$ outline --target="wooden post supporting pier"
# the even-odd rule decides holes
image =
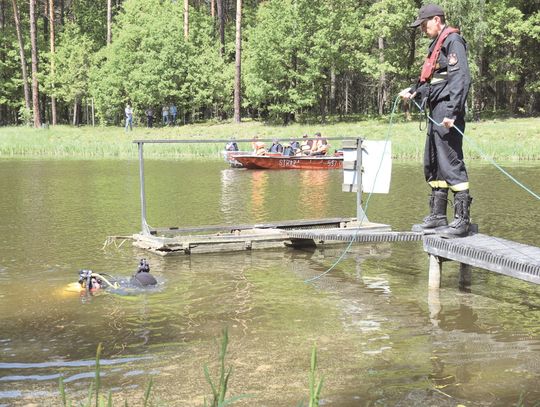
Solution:
[[[438,327],[440,320],[439,316],[442,309],[440,298],[440,293],[438,289],[429,289],[428,292],[428,299],[427,297],[430,320],[433,326]]]
[[[441,282],[442,262],[447,261],[456,261],[460,263],[460,277],[459,284],[460,288],[467,288],[471,283],[471,266],[481,268],[540,285],[540,248],[523,244],[492,236],[477,233],[473,233],[466,237],[451,239],[446,239],[437,235],[427,235],[423,237],[424,250],[429,254],[429,288],[440,288]]]
[[[429,253],[429,270],[428,287],[431,289],[439,289],[441,285],[442,263],[443,260],[439,257],[435,255]]]
[[[442,263],[449,260],[429,253],[429,272],[428,287],[431,289],[438,289],[441,287],[442,271]],[[460,263],[460,270],[459,289],[465,289],[470,287],[472,278],[471,266],[465,263]]]
[[[459,288],[462,289],[467,289],[470,287],[472,280],[472,275],[471,266],[467,264],[463,263],[460,263],[460,271]]]

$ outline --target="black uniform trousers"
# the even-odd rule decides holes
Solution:
[[[455,192],[462,191],[469,188],[468,176],[463,158],[463,151],[462,147],[463,139],[462,135],[454,128],[446,128],[443,126],[437,126],[429,120],[424,156],[424,169],[425,179],[432,188],[449,188]],[[432,120],[440,124],[448,112],[448,101],[444,99],[430,106]],[[456,117],[454,125],[464,132],[465,128],[464,114]]]

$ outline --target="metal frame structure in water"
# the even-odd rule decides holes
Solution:
[[[135,245],[161,255],[176,253],[192,254],[198,252],[202,253],[224,251],[249,250],[263,248],[292,246],[297,247],[303,244],[298,238],[293,241],[289,238],[289,231],[316,228],[324,228],[358,230],[374,232],[386,232],[391,230],[388,225],[369,222],[362,206],[361,188],[357,188],[357,218],[341,218],[285,221],[253,225],[228,225],[214,226],[159,228],[151,228],[147,221],[145,187],[144,160],[144,144],[203,143],[219,143],[224,144],[231,140],[133,140],[138,146],[141,211],[141,232],[133,236]],[[357,153],[356,178],[361,186],[362,168],[361,159],[362,139],[329,138],[329,140],[351,140]],[[236,140],[236,142],[252,142],[250,139]],[[270,141],[265,138],[259,141]],[[214,234],[200,234],[205,233],[214,232]],[[291,140],[306,140],[303,138]]]
[[[139,168],[140,195],[141,207],[141,234],[146,235],[153,235],[152,231],[147,222],[145,187],[144,164],[144,144],[225,144],[231,140],[225,140],[221,139],[215,140],[179,140],[158,139],[154,140],[133,140],[138,146]],[[358,185],[362,186],[362,176],[361,172],[362,166],[362,138],[356,138],[357,152],[357,175]],[[361,223],[370,223],[362,207],[361,187],[357,190],[357,219],[361,219]],[[251,142],[254,140],[248,139],[235,139],[236,142]],[[351,140],[351,138],[327,138],[327,140]],[[259,139],[259,141],[266,142],[273,141],[273,139]],[[298,141],[307,140],[303,138],[292,139],[291,140]],[[314,138],[308,138],[308,140],[314,140]]]
[[[176,143],[226,143],[231,140],[134,140],[138,145],[139,155],[140,192],[142,232],[133,236],[135,245],[161,255],[173,253],[184,253],[247,250],[290,246],[294,247],[311,246],[342,242],[373,242],[408,241],[422,240],[424,249],[429,255],[429,287],[435,289],[441,288],[442,262],[452,260],[460,262],[460,286],[470,285],[471,275],[470,267],[474,266],[540,285],[540,248],[477,233],[477,229],[466,238],[445,239],[437,235],[424,235],[412,232],[392,232],[388,225],[369,223],[362,207],[361,187],[357,189],[357,219],[343,218],[278,222],[263,225],[213,226],[190,228],[151,229],[147,222],[144,180],[144,166],[143,145],[147,143],[161,144]],[[356,139],[357,161],[356,165],[358,185],[362,186],[362,163],[361,159],[362,139]],[[156,236],[158,232],[176,234],[174,237]],[[198,233],[211,231],[219,233],[211,235],[202,235]],[[244,139],[236,142],[249,142],[253,141]],[[351,140],[342,138],[337,140]],[[272,141],[267,139],[259,141]]]

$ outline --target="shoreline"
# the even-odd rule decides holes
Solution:
[[[133,131],[126,133],[122,127],[87,126],[75,127],[61,125],[42,129],[35,129],[27,127],[0,127],[0,159],[138,159],[137,147],[132,140],[173,139],[211,140],[238,139],[250,139],[255,135],[266,139],[279,138],[282,142],[292,138],[301,138],[303,134],[312,135],[319,130],[325,137],[361,137],[371,140],[383,140],[389,137],[392,142],[392,155],[394,159],[415,161],[422,160],[424,146],[425,130],[419,130],[419,121],[393,123],[391,127],[386,123],[377,120],[321,125],[308,125],[273,126],[253,121],[248,121],[238,124],[226,122],[197,124],[174,127],[154,128],[135,127]],[[502,119],[468,123],[465,130],[464,153],[466,161],[483,161],[482,153],[495,161],[532,162],[540,160],[540,118]],[[198,160],[220,158],[224,147],[223,143],[207,144],[169,144],[156,147],[145,146],[145,159],[168,159],[185,158]],[[249,143],[240,143],[240,149],[251,150]],[[341,148],[341,143],[334,140],[333,150]]]

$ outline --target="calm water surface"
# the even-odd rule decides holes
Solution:
[[[202,369],[206,365],[217,375],[218,340],[224,327],[229,329],[230,344],[226,363],[233,367],[229,395],[251,394],[255,397],[236,405],[295,406],[308,397],[309,356],[314,343],[318,348],[319,370],[325,379],[322,395],[324,405],[341,406],[388,405],[509,406],[521,399],[529,406],[540,400],[540,292],[535,285],[474,269],[470,293],[458,290],[458,266],[445,263],[440,294],[427,294],[427,258],[419,242],[354,246],[332,272],[310,285],[303,281],[327,270],[342,253],[345,246],[333,246],[314,251],[278,250],[161,258],[131,247],[130,242],[103,247],[107,235],[129,235],[140,230],[138,162],[111,161],[0,161],[1,179],[0,224],[0,405],[59,405],[58,377],[63,375],[70,398],[83,400],[93,376],[93,361],[98,343],[103,343],[103,385],[117,400],[138,404],[151,376],[155,404],[174,406],[201,406],[211,393]],[[342,193],[340,171],[233,171],[220,162],[147,161],[148,222],[153,226],[170,226],[247,223],[292,219],[355,215],[355,195]],[[470,165],[474,199],[472,213],[482,232],[540,247],[540,204],[488,165]],[[424,216],[428,191],[422,179],[420,164],[397,163],[394,167],[391,194],[371,197],[367,211],[370,220],[391,224],[395,230],[410,230],[410,225]],[[64,289],[83,267],[127,278],[141,257],[147,257],[161,285],[154,292],[123,296],[104,293],[87,299]],[[540,189],[539,165],[508,165],[513,175],[538,193]]]

